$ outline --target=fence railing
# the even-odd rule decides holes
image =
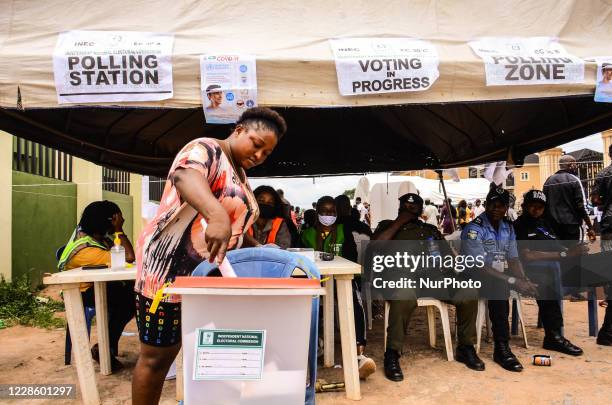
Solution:
[[[72,156],[49,147],[21,138],[13,136],[13,159],[12,166],[14,170],[70,182],[72,181]]]
[[[103,190],[128,195],[130,194],[130,173],[126,171],[104,167],[102,169],[102,179],[103,183],[102,186]]]
[[[162,197],[165,185],[166,179],[161,178],[153,176],[149,176],[149,200],[151,201],[160,202]]]

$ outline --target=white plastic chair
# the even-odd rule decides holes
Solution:
[[[480,351],[482,331],[482,327],[486,322],[487,334],[486,332],[487,340],[490,335],[490,329],[487,304],[487,299],[479,299],[479,307],[477,319],[477,339],[476,352]],[[516,299],[517,307],[517,313],[521,327],[525,348],[529,348],[526,329],[522,309],[521,296],[515,291],[510,290],[510,304],[512,308],[512,300]]]
[[[436,299],[430,298],[420,298],[416,300],[419,307],[425,306],[427,310],[429,337],[430,346],[435,349],[436,345],[436,332],[434,307],[438,308],[440,315],[444,336],[446,353],[448,361],[454,361],[454,356],[452,344],[452,337],[450,329],[450,321],[448,311],[448,304]],[[384,349],[386,350],[387,333],[389,310],[390,308],[389,303],[385,301],[384,334]]]

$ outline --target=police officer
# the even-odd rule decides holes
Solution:
[[[506,370],[518,372],[522,371],[523,367],[511,350],[509,344],[510,337],[508,320],[509,312],[509,304],[508,300],[510,288],[527,295],[536,295],[535,285],[528,280],[525,275],[518,257],[515,234],[511,224],[505,218],[509,205],[510,195],[507,191],[493,184],[486,198],[485,212],[466,225],[461,234],[461,248],[462,254],[476,257],[484,257],[484,265],[480,270],[486,281],[483,285],[489,292],[489,299],[488,306],[494,337],[494,361],[502,366]],[[509,269],[509,274],[506,270],[506,265]]]
[[[378,226],[374,235],[373,239],[378,240],[440,240],[444,239],[437,227],[423,222],[419,219],[423,210],[423,200],[418,194],[408,193],[399,198],[400,206],[397,218],[393,221],[389,220],[382,221]],[[485,367],[481,359],[477,356],[474,346],[476,339],[476,321],[478,306],[475,291],[464,290],[453,292],[452,303],[456,305],[459,346],[457,350],[456,359],[474,370],[482,371]],[[412,314],[417,306],[415,293],[414,298],[407,300],[390,300],[390,307],[387,334],[387,346],[384,356],[384,367],[386,377],[393,381],[403,381],[403,374],[399,360],[405,337],[405,333]],[[452,253],[446,244],[439,243],[442,253]]]
[[[588,248],[583,245],[578,245],[568,249],[558,240],[549,221],[545,218],[546,198],[545,194],[539,190],[531,190],[523,195],[522,213],[514,224],[521,259],[528,277],[537,284],[539,313],[545,329],[545,337],[543,343],[543,349],[558,351],[570,355],[577,356],[583,353],[582,349],[574,345],[562,335],[563,319],[560,303],[561,295],[554,276],[554,272],[562,258],[579,256],[588,252]]]

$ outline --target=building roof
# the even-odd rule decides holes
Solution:
[[[530,154],[526,156],[524,160],[524,164],[535,164],[539,163],[539,156],[536,154]]]
[[[603,160],[603,153],[592,150],[587,148],[583,148],[566,154],[573,156],[577,161],[583,161],[587,160],[592,161],[598,161]]]

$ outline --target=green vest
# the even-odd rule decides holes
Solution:
[[[73,256],[81,250],[88,247],[95,247],[100,248],[104,250],[109,250],[106,246],[88,235],[81,238],[75,240],[77,232],[77,230],[75,230],[69,241],[66,245],[63,251],[57,266],[60,271],[64,270],[67,263],[71,260]]]
[[[317,235],[318,231],[314,226],[303,231],[301,237],[302,242],[305,247],[310,248],[317,249]],[[335,243],[338,244],[343,245],[345,240],[344,235],[344,229],[342,224],[338,224],[336,228],[336,239]],[[331,232],[330,232],[323,242],[323,251],[328,252],[332,252],[331,243],[332,243]]]

